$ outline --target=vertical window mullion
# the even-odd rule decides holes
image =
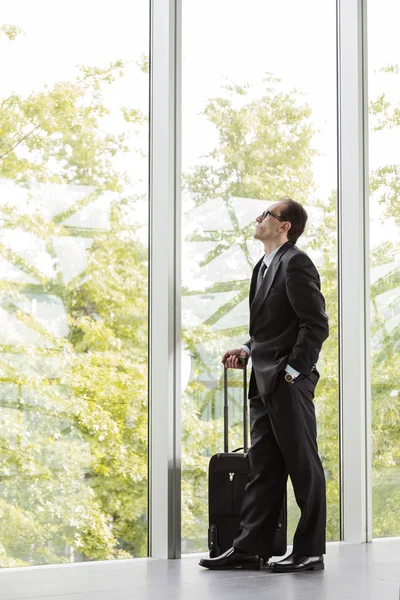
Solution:
[[[339,179],[339,259],[340,281],[339,301],[340,329],[340,401],[341,423],[341,479],[342,539],[349,542],[363,542],[370,539],[370,457],[371,439],[368,364],[369,287],[368,210],[367,128],[365,22],[365,2],[361,0],[338,0],[338,91],[339,141],[338,147]]]
[[[177,315],[180,285],[179,253],[180,229],[180,163],[179,154],[180,142],[178,138],[180,114],[179,89],[180,71],[179,67],[180,59],[179,0],[151,0],[151,96],[150,151],[151,155],[150,178],[150,349],[149,361],[150,365],[149,467],[150,475],[149,493],[150,499],[149,556],[165,558],[180,558],[180,390],[179,367],[180,327]]]

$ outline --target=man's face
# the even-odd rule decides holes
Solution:
[[[265,218],[263,220],[261,215],[256,218],[256,229],[254,234],[254,238],[258,240],[263,241],[272,240],[278,237],[282,232],[282,226],[284,222],[279,220],[270,214]],[[275,203],[267,209],[276,215],[280,216],[283,207],[282,203]]]

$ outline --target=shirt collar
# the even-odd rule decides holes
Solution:
[[[268,255],[264,255],[264,259],[263,260],[267,268],[270,266],[277,252],[282,246],[283,244],[277,248],[267,256]]]

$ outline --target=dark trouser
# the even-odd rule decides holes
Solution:
[[[233,544],[237,548],[251,552],[266,558],[271,556],[272,543],[276,528],[289,474],[293,485],[295,497],[301,512],[301,517],[294,536],[293,553],[300,555],[319,555],[325,553],[326,501],[325,480],[323,468],[318,454],[316,421],[313,401],[315,387],[319,378],[318,372],[314,371],[308,376],[300,375],[293,384],[286,382],[281,372],[278,377],[278,382],[274,392],[266,396],[258,396],[250,399],[251,445],[249,452],[249,478],[242,506],[240,528]]]

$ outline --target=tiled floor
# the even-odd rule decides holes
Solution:
[[[104,563],[88,563],[62,566],[7,569],[0,571],[0,600],[159,600],[163,599],[184,600],[253,600],[257,599],[270,600],[400,600],[400,538],[392,540],[376,541],[371,544],[353,545],[342,543],[328,544],[328,551],[325,559],[326,571],[284,575],[271,573],[267,570],[257,571],[212,572],[198,567],[198,556],[172,561],[141,559]]]

